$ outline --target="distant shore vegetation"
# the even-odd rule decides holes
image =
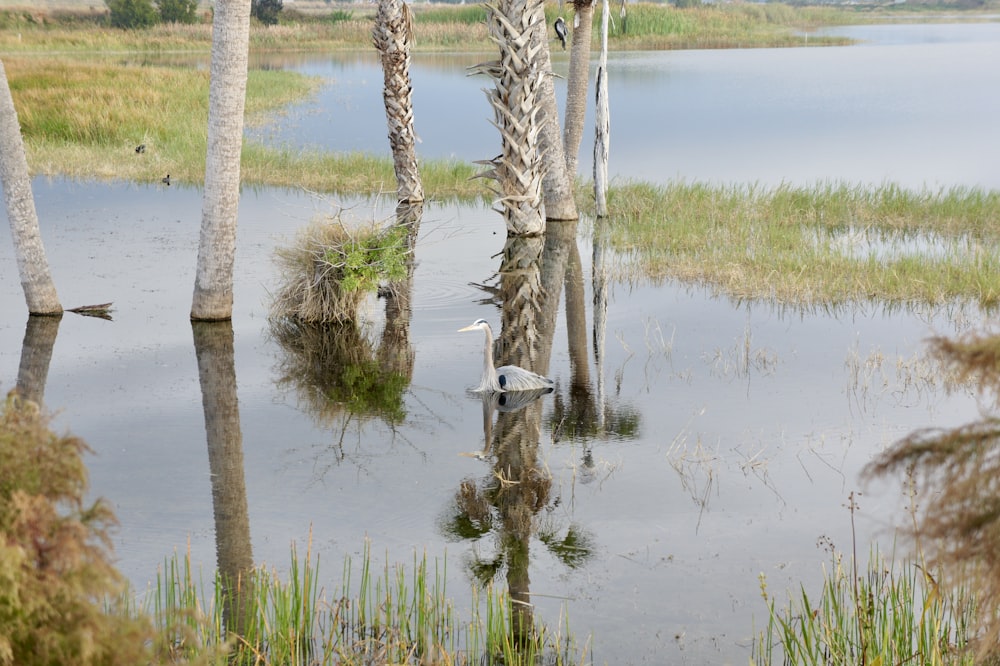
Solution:
[[[1000,0],[963,0],[945,3],[881,2],[826,4],[743,3],[704,3],[699,0],[678,0],[674,3],[614,3],[609,42],[610,49],[732,48],[816,45],[844,42],[839,38],[818,38],[810,32],[824,26],[890,21],[902,18],[931,20],[947,11],[948,20],[981,20],[985,13],[1000,7]],[[28,52],[156,52],[173,51],[208,52],[211,40],[211,7],[195,0],[109,0],[99,4],[73,0],[49,0],[17,7],[17,1],[0,0],[0,56]],[[304,1],[256,0],[251,36],[252,51],[300,51],[368,48],[376,6],[367,4]],[[415,18],[415,50],[488,50],[491,46],[486,36],[483,7],[478,4],[422,3],[411,5]],[[550,24],[559,12],[555,2],[545,9]],[[563,12],[568,16],[573,12],[568,4]],[[599,23],[601,12],[596,10],[594,20]]]

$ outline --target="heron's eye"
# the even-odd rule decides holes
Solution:
[[[498,381],[501,388],[502,388],[506,387],[507,379],[505,375],[502,374],[498,376]]]

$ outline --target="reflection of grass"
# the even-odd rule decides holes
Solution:
[[[568,648],[571,638],[540,628],[528,645],[513,645],[511,601],[507,593],[490,585],[482,596],[474,589],[469,619],[461,618],[445,587],[446,563],[431,563],[415,554],[411,568],[386,563],[381,572],[373,564],[369,546],[366,542],[359,570],[348,557],[344,562],[341,587],[328,592],[319,585],[319,563],[308,552],[300,559],[294,547],[287,580],[275,570],[260,565],[238,584],[227,586],[217,576],[208,587],[195,579],[189,556],[169,558],[140,610],[153,616],[158,629],[169,637],[187,663],[209,656],[213,663],[314,664],[318,666],[360,664],[485,664],[532,665],[543,662],[555,665],[582,663],[581,656]],[[231,605],[242,608],[242,632],[229,631],[224,609]]]
[[[309,324],[293,319],[272,319],[271,334],[285,352],[281,362],[279,384],[293,386],[309,411],[322,423],[335,423],[344,413],[362,416],[378,416],[390,423],[400,423],[406,415],[404,396],[410,377],[380,363],[371,343],[355,324]]]
[[[937,192],[913,192],[890,185],[876,187],[824,184],[813,187],[781,186],[771,190],[681,183],[663,187],[635,184],[612,189],[608,209],[614,228],[611,242],[626,255],[625,276],[659,279],[673,278],[710,285],[734,297],[767,299],[796,304],[837,303],[875,298],[891,302],[915,301],[937,303],[957,298],[971,299],[990,307],[1000,298],[1000,239],[994,221],[1000,217],[1000,193],[960,188]]]

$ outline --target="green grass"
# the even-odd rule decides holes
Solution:
[[[786,304],[817,305],[876,299],[889,302],[940,303],[955,299],[972,300],[990,308],[1000,297],[1000,239],[994,222],[1000,215],[1000,193],[961,188],[937,191],[911,191],[892,185],[873,187],[827,182],[811,187],[782,186],[773,188],[676,183],[663,187],[635,184],[612,188],[608,201],[612,244],[621,253],[616,276],[624,279],[657,281],[671,279],[706,285],[733,298],[774,300]]]
[[[627,14],[624,20],[618,15],[617,9],[612,10],[613,23],[609,28],[609,48],[633,49],[733,48],[844,44],[850,41],[842,38],[808,36],[803,32],[824,25],[841,25],[859,22],[859,16],[853,12],[830,7],[794,7],[777,3],[751,4],[711,4],[695,8],[677,9],[669,5],[642,3],[628,5]],[[600,11],[594,11],[594,40],[599,36]]]
[[[842,554],[834,553],[828,568],[824,566],[822,587],[818,597],[811,597],[804,587],[781,608],[768,591],[765,575],[760,576],[761,592],[768,610],[767,626],[758,636],[753,649],[754,663],[760,666],[775,664],[826,665],[968,664],[975,664],[974,654],[966,650],[975,634],[975,606],[966,590],[946,591],[917,563],[910,561],[897,562],[881,556],[877,548],[873,548],[866,568],[858,572],[856,562],[844,562]]]
[[[30,163],[33,173],[103,179],[120,179],[156,183],[168,172],[176,184],[203,182],[207,134],[208,72],[191,68],[148,65],[122,65],[112,60],[42,59],[29,57],[4,60]],[[242,177],[246,184],[297,187],[326,192],[375,194],[381,192],[395,192],[396,184],[387,142],[385,157],[358,153],[323,153],[266,147],[248,142],[243,150]],[[249,74],[247,97],[248,123],[259,122],[266,114],[311,94],[320,82],[293,72],[253,69]],[[438,199],[480,199],[487,193],[481,180],[468,180],[477,172],[472,166],[450,160],[422,162],[421,170],[425,191]],[[138,143],[147,145],[142,155],[134,153]]]
[[[301,559],[293,546],[287,576],[262,565],[230,582],[217,572],[208,585],[197,577],[188,555],[167,558],[154,584],[138,603],[131,603],[132,614],[150,615],[174,659],[214,664],[308,664],[317,666],[351,664],[504,664],[508,666],[536,664],[541,659],[552,665],[581,663],[583,656],[573,647],[571,637],[537,626],[530,641],[517,645],[512,637],[511,600],[505,591],[492,587],[472,589],[469,615],[464,618],[446,592],[447,563],[414,554],[411,566],[385,564],[376,568],[367,542],[359,564],[345,558],[340,583],[328,590],[322,586],[318,559],[308,550]]]

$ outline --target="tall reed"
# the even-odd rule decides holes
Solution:
[[[530,641],[520,642],[513,639],[511,601],[506,591],[492,587],[472,589],[469,616],[464,620],[446,592],[447,560],[429,562],[426,554],[414,554],[410,567],[388,562],[376,569],[368,541],[358,564],[345,557],[341,585],[332,598],[320,583],[319,559],[312,553],[311,542],[302,558],[293,545],[287,577],[263,565],[227,583],[218,572],[207,585],[195,576],[189,552],[167,558],[154,583],[139,604],[129,604],[132,613],[151,615],[172,659],[208,663],[308,665],[373,664],[476,664],[535,665],[540,658],[553,665],[580,663],[583,656],[568,633],[562,634],[563,617],[555,632],[537,626]]]

